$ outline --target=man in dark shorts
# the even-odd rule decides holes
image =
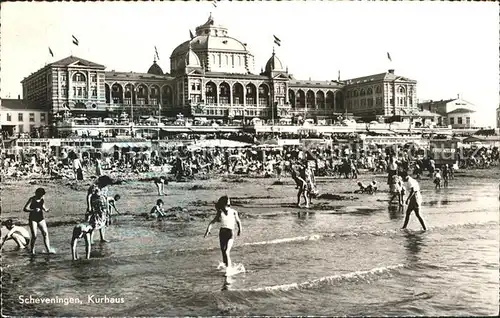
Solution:
[[[409,194],[406,201],[407,207],[406,214],[404,222],[402,229],[406,229],[408,224],[410,215],[412,211],[415,211],[415,214],[421,225],[424,231],[426,231],[426,227],[424,222],[420,214],[420,209],[422,201],[422,197],[420,191],[420,187],[417,181],[406,174],[408,173],[403,173],[402,176],[406,189]]]

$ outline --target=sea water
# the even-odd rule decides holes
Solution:
[[[233,262],[244,264],[246,271],[227,278],[217,268],[221,258],[216,231],[203,240],[203,234],[209,220],[146,222],[140,218],[124,217],[106,232],[111,243],[94,243],[91,260],[71,261],[70,254],[41,255],[31,258],[25,253],[6,250],[2,258],[3,274],[3,315],[111,316],[156,315],[169,316],[200,315],[290,315],[431,316],[438,315],[477,316],[498,314],[499,233],[498,180],[484,179],[474,183],[465,179],[452,181],[449,188],[436,191],[430,185],[423,188],[422,215],[429,229],[424,233],[413,214],[408,231],[400,231],[404,215],[394,206],[388,206],[388,194],[382,192],[370,197],[368,203],[324,209],[298,209],[285,204],[293,203],[294,197],[281,197],[275,192],[270,198],[266,192],[256,193],[246,204],[242,236],[236,237],[231,256]],[[69,249],[70,226],[50,227],[52,242],[59,252]],[[30,303],[27,297],[38,299],[39,303]],[[80,257],[85,248],[80,244]],[[134,200],[144,200],[140,195]],[[45,297],[50,301],[40,303]],[[263,184],[267,180],[256,180]]]

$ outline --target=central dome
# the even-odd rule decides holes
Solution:
[[[228,36],[228,30],[223,26],[215,24],[213,17],[210,15],[207,21],[196,28],[196,35],[192,36],[191,40],[185,41],[174,49],[171,55],[171,69],[176,70],[183,64],[179,61],[184,58],[190,49],[199,57],[202,65],[206,71],[238,73],[249,73],[249,69],[253,64],[253,56],[248,50],[245,44],[238,40]]]

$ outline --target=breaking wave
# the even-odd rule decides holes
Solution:
[[[356,282],[372,280],[391,273],[406,266],[403,264],[394,265],[383,267],[379,267],[364,271],[357,271],[344,274],[331,275],[312,280],[299,283],[292,283],[277,285],[246,289],[236,289],[232,291],[247,292],[272,292],[296,290],[309,289],[317,288],[326,285],[332,285],[341,282]]]

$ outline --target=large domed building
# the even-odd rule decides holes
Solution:
[[[57,118],[59,113],[69,110],[74,115],[83,114],[87,116],[119,118],[125,112],[132,121],[160,113],[162,117],[174,117],[180,113],[187,117],[203,117],[208,119],[228,121],[236,119],[247,121],[258,118],[268,121],[290,121],[292,117],[311,118],[315,120],[336,118],[338,114],[347,112],[373,118],[378,115],[395,115],[403,109],[416,107],[416,82],[396,75],[392,70],[386,73],[349,80],[318,81],[314,80],[297,80],[288,72],[288,68],[273,50],[267,62],[259,74],[254,71],[254,58],[244,41],[232,37],[228,29],[217,23],[211,14],[207,21],[197,27],[189,39],[175,47],[170,56],[170,71],[165,73],[156,57],[146,73],[106,71],[105,66],[72,56],[48,65],[23,80],[23,92],[26,99],[40,103],[49,110],[52,119]],[[47,86],[39,87],[41,78]]]

